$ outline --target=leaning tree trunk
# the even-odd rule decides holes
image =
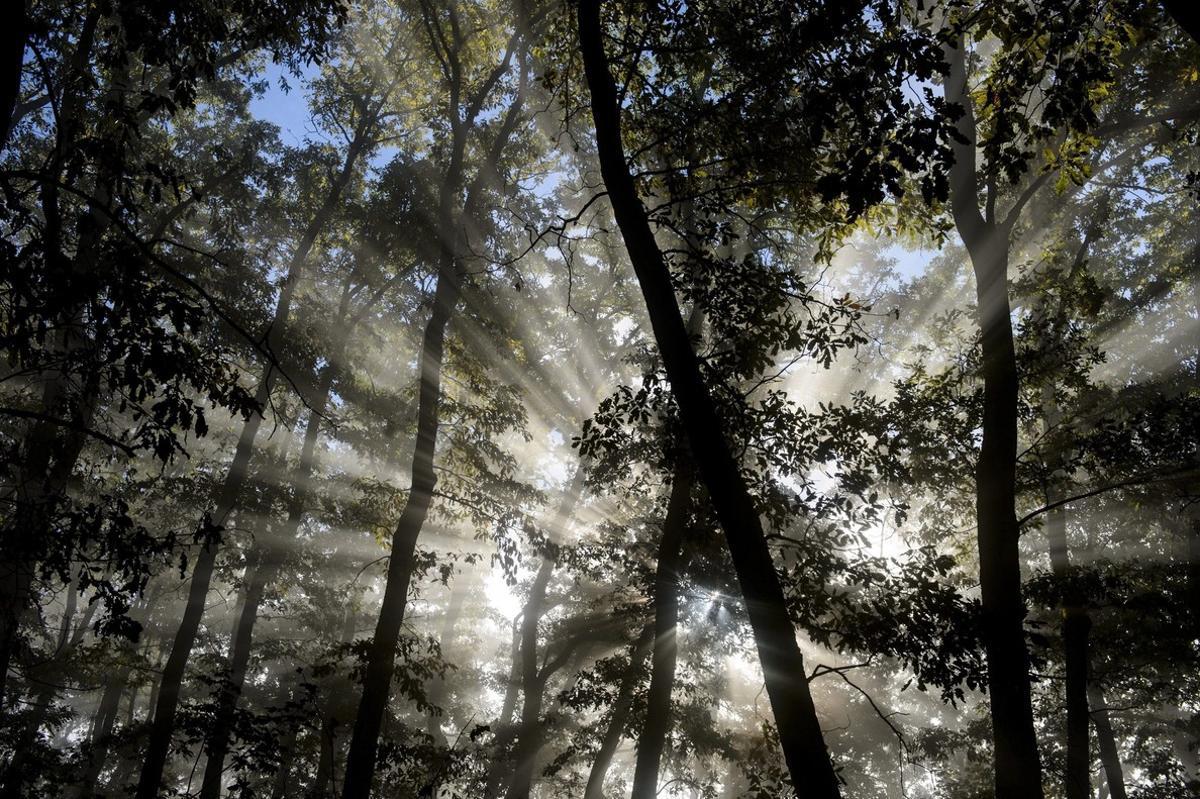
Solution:
[[[185,669],[199,629],[219,547],[218,541],[209,536],[202,546],[194,567],[186,606],[161,681],[148,744],[135,799],[156,799],[170,747]],[[291,258],[267,334],[267,350],[274,355],[280,352],[297,284],[318,237],[332,218],[344,191],[353,177],[358,159],[367,150],[372,125],[364,121],[356,130],[340,170],[322,204],[310,220]],[[230,467],[216,497],[216,509],[212,522],[219,528],[224,525],[235,506],[249,475],[249,466],[258,430],[263,418],[261,413],[251,415],[243,425]],[[274,365],[268,363],[256,393],[256,402],[265,412],[276,375]]]
[[[609,199],[639,281],[657,344],[681,415],[689,447],[723,528],[751,623],[784,755],[794,784],[817,797],[839,797],[839,783],[824,742],[783,589],[775,568],[759,516],[724,434],[722,421],[702,376],[682,318],[665,259],[658,246],[626,162],[621,133],[621,108],[604,49],[604,36],[600,15],[601,0],[581,0],[578,7],[579,36],[595,124],[598,156]]]
[[[657,795],[660,763],[670,725],[671,697],[676,669],[680,571],[683,542],[691,510],[692,477],[687,465],[681,462],[675,470],[659,551],[655,587],[655,635],[645,723],[638,741],[632,793],[633,799],[654,799]]]
[[[622,680],[618,695],[614,703],[609,723],[591,767],[583,799],[604,799],[603,785],[618,747],[624,735],[636,690],[641,680],[643,664],[653,645],[655,637],[655,624],[645,626],[642,633],[631,647],[629,665]]]
[[[982,340],[983,403],[982,442],[976,473],[976,506],[983,634],[987,663],[993,734],[994,783],[996,799],[1041,799],[1043,793],[1040,762],[1033,720],[1028,653],[1024,633],[1025,606],[1022,595],[1018,525],[1015,510],[1019,386],[1008,289],[1008,229],[978,212],[974,119],[966,86],[965,56],[961,39],[958,46],[945,49],[950,68],[945,96],[965,109],[957,124],[961,140],[954,140],[950,187],[952,213],[971,260],[976,280],[978,314]]]

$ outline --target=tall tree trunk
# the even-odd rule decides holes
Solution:
[[[282,744],[280,759],[274,778],[270,795],[271,799],[287,799],[290,793],[290,785],[298,733],[297,727],[293,725],[289,730]]]
[[[156,799],[169,751],[184,673],[200,624],[220,544],[210,536],[202,546],[194,567],[186,606],[161,681],[148,745],[135,799]],[[354,174],[358,159],[367,150],[374,123],[365,119],[356,130],[339,172],[322,203],[306,227],[290,260],[267,334],[267,350],[274,355],[281,351],[295,290],[318,237],[328,224]],[[249,475],[249,466],[258,430],[263,418],[263,414],[253,414],[244,423],[228,473],[217,494],[212,522],[219,527],[223,527],[234,508]],[[256,402],[265,412],[276,375],[274,364],[267,364],[256,393]]]
[[[1088,697],[1091,707],[1091,718],[1096,730],[1097,741],[1105,776],[1105,781],[1112,799],[1127,799],[1127,795],[1121,761],[1103,692],[1099,686],[1093,683],[1088,686]]]
[[[30,757],[39,743],[39,734],[45,724],[58,692],[57,679],[89,628],[96,609],[96,603],[90,603],[77,625],[75,618],[77,603],[77,584],[73,581],[69,587],[55,651],[51,658],[33,670],[30,678],[34,686],[27,703],[28,715],[21,727],[13,744],[13,755],[5,771],[0,791],[0,799],[20,799],[24,794],[29,775],[28,771]]]
[[[384,594],[374,636],[368,649],[362,692],[348,754],[342,799],[368,799],[377,759],[378,741],[389,698],[396,649],[406,608],[416,545],[430,506],[437,477],[433,467],[440,418],[441,376],[446,328],[462,295],[460,254],[468,226],[474,225],[481,212],[484,189],[497,181],[499,160],[520,119],[527,77],[523,63],[518,87],[458,213],[456,207],[463,184],[466,139],[478,120],[456,104],[463,100],[462,85],[455,84],[451,91],[449,160],[442,181],[437,215],[438,255],[437,283],[430,316],[425,326],[420,354],[416,441],[412,459],[410,492],[394,531]],[[490,76],[498,81],[511,63],[506,58],[494,67]],[[490,79],[484,86],[495,85]]]
[[[757,510],[724,435],[722,422],[702,376],[681,315],[666,262],[656,242],[626,162],[621,133],[621,109],[604,50],[604,37],[600,16],[601,0],[581,0],[578,7],[579,36],[595,124],[598,156],[609,199],[639,281],[657,344],[681,415],[689,446],[726,536],[754,635],[785,758],[795,786],[821,798],[840,796],[839,783],[824,742],[792,621]]]
[[[1017,444],[1018,380],[1008,287],[1008,228],[981,214],[978,208],[974,120],[967,84],[964,46],[960,37],[957,47],[945,48],[950,68],[945,97],[964,108],[957,125],[962,141],[953,141],[954,161],[950,178],[951,207],[957,229],[967,248],[976,278],[978,320],[982,336],[983,405],[982,442],[976,473],[976,505],[983,634],[986,655],[993,734],[994,782],[996,799],[1042,799],[1041,769],[1033,721],[1028,653],[1024,633],[1025,606],[1022,595],[1018,527],[1015,510]]]
[[[341,362],[350,331],[347,321],[351,292],[350,277],[343,284],[329,361],[318,373],[298,463],[292,476],[287,518],[280,530],[255,543],[256,556],[252,557],[246,573],[244,597],[232,637],[227,680],[220,693],[207,745],[207,757],[199,799],[217,799],[221,787],[225,760],[231,740],[233,720],[244,683],[252,647],[253,632],[266,588],[274,581],[283,565],[287,547],[295,538],[309,504],[312,478],[316,463],[316,448],[323,418],[328,406],[337,366]]]
[[[583,799],[604,799],[603,786],[612,761],[624,735],[635,693],[642,675],[642,666],[655,641],[655,624],[646,626],[630,650],[630,661],[613,706],[609,723],[591,767]]]
[[[677,660],[677,632],[680,570],[683,544],[691,511],[692,475],[682,458],[675,470],[659,550],[655,586],[655,635],[645,724],[639,737],[632,793],[633,799],[653,799],[657,796],[660,761],[671,725],[671,699]]]
[[[207,756],[200,793],[201,799],[218,799],[221,790],[225,759],[231,739],[235,711],[244,683],[250,659],[253,629],[266,587],[278,570],[282,555],[277,546],[268,544],[260,549],[248,567],[241,606],[231,641],[230,657],[224,683],[219,687],[216,707],[206,746]]]
[[[419,359],[419,384],[416,441],[412,458],[410,491],[394,531],[384,594],[374,636],[368,650],[361,697],[350,744],[342,795],[344,799],[366,799],[370,794],[375,768],[379,736],[389,700],[396,650],[405,613],[416,545],[431,503],[437,476],[433,467],[440,416],[441,376],[446,328],[460,299],[461,289],[457,249],[459,234],[454,206],[462,181],[462,165],[465,144],[463,131],[456,124],[450,163],[444,178],[439,205],[438,235],[440,249],[437,282],[431,313],[425,327]]]

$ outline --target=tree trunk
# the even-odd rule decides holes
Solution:
[[[1047,512],[1045,525],[1053,574],[1063,588],[1060,600],[1065,669],[1066,723],[1066,764],[1064,788],[1065,799],[1091,799],[1088,702],[1087,691],[1089,676],[1089,636],[1091,620],[1081,598],[1069,587],[1072,571],[1067,533],[1067,512],[1065,507],[1056,507]],[[1049,384],[1043,388],[1042,404],[1044,433],[1048,435],[1061,423],[1061,415],[1055,403],[1053,388]],[[1045,496],[1046,504],[1053,505],[1063,499],[1063,492],[1056,482],[1056,474],[1061,470],[1061,453],[1052,451],[1046,466],[1051,473]]]
[[[757,510],[724,435],[721,420],[703,379],[681,315],[666,262],[656,242],[625,159],[621,130],[621,109],[604,50],[604,38],[600,17],[601,0],[581,0],[578,7],[579,36],[595,124],[598,156],[609,199],[639,281],[657,344],[681,415],[689,447],[725,533],[753,631],[785,757],[794,785],[818,797],[839,797],[839,783],[824,742],[792,621]]]
[[[541,723],[545,686],[554,669],[550,664],[539,668],[538,627],[545,610],[547,588],[555,567],[555,559],[547,553],[543,558],[530,588],[530,592],[523,610],[520,638],[520,667],[523,702],[520,722],[516,736],[516,745],[513,755],[514,765],[506,799],[527,799],[531,790],[536,756],[543,743]],[[585,472],[582,463],[576,470],[556,512],[549,531],[552,539],[560,538],[571,519],[584,486]]]
[[[278,533],[270,533],[271,540],[256,541],[256,557],[252,557],[245,578],[245,595],[232,637],[227,682],[221,691],[207,745],[207,760],[199,799],[217,799],[220,793],[224,765],[231,739],[233,720],[244,683],[252,647],[253,631],[266,587],[274,581],[283,565],[286,547],[294,540],[309,504],[312,478],[316,463],[316,448],[324,415],[328,406],[337,366],[341,361],[349,334],[347,319],[351,295],[349,277],[343,286],[329,361],[318,374],[299,459],[292,477],[292,490],[288,502],[288,517]]]
[[[290,784],[297,739],[298,734],[296,726],[292,726],[287,734],[286,738],[282,745],[280,760],[272,786],[271,799],[287,799],[290,793]]]
[[[537,641],[538,626],[544,611],[546,590],[555,566],[553,558],[544,556],[530,589],[530,593],[524,608],[521,635],[521,667],[522,709],[513,757],[513,773],[506,795],[507,799],[527,799],[532,785],[536,754],[540,747],[542,738],[540,726],[546,679],[539,669]]]
[[[604,782],[618,747],[624,735],[635,693],[641,678],[642,666],[655,641],[655,625],[647,625],[630,650],[630,662],[613,706],[609,724],[593,762],[585,790],[584,799],[603,799]]]
[[[35,685],[28,701],[28,716],[13,743],[13,755],[5,772],[0,791],[1,799],[20,799],[24,794],[28,775],[29,757],[38,745],[38,737],[57,696],[57,678],[88,630],[96,608],[96,603],[90,603],[78,624],[74,625],[77,602],[77,584],[73,581],[69,587],[55,651],[51,658],[33,670],[29,680]]]
[[[155,799],[161,782],[171,741],[184,672],[199,628],[220,544],[215,539],[203,544],[194,568],[187,602],[161,682],[148,746],[135,799]],[[373,123],[365,119],[356,130],[340,170],[322,204],[307,225],[293,254],[280,291],[273,318],[267,332],[267,350],[274,354],[281,351],[295,290],[318,237],[331,219],[345,189],[352,179],[357,161],[367,148]],[[216,511],[212,521],[222,527],[236,504],[249,474],[249,466],[258,430],[263,418],[263,414],[253,414],[244,422],[229,470],[216,498]],[[268,363],[256,393],[256,401],[265,413],[276,374],[274,364]]]
[[[409,494],[394,533],[380,614],[368,653],[360,702],[351,739],[342,794],[343,799],[368,799],[374,774],[379,737],[388,704],[398,642],[406,608],[416,545],[431,503],[437,476],[433,467],[440,416],[441,375],[446,328],[460,299],[461,289],[457,249],[459,236],[453,208],[462,181],[463,133],[456,124],[450,164],[444,179],[439,204],[439,262],[433,308],[425,327],[419,361],[418,417]]]
[[[29,0],[17,0],[5,26],[3,52],[3,63],[0,69],[0,136],[0,151],[4,150],[7,145],[14,119],[15,108],[19,99],[22,69],[28,34],[28,12]]]
[[[455,629],[464,606],[469,587],[467,583],[467,573],[463,572],[456,576],[450,589],[450,594],[439,636],[439,644],[442,657],[446,659],[448,651],[451,647]],[[427,693],[428,704],[439,710],[429,712],[425,719],[427,733],[442,746],[447,746],[447,740],[442,727],[447,714],[442,707],[447,695],[446,677],[434,675]]]
[[[633,799],[653,799],[657,796],[660,763],[671,724],[670,711],[677,656],[676,630],[678,619],[680,569],[683,543],[691,511],[692,476],[686,464],[680,463],[675,470],[659,551],[655,587],[655,635],[645,724],[639,737],[632,795]]]
[[[513,721],[520,689],[522,625],[523,615],[517,615],[513,621],[513,631],[510,662],[510,672],[500,714],[496,722],[496,732],[495,753],[486,784],[484,796],[495,797],[500,795],[502,785],[509,776],[508,761],[508,750],[517,733]]]
[[[319,733],[321,737],[318,762],[314,781],[307,794],[308,799],[326,799],[334,794],[334,766],[336,750],[336,732],[339,722],[334,711],[335,705],[331,691],[327,693]],[[353,641],[356,627],[356,618],[352,609],[347,607],[339,640],[343,645]]]
[[[91,728],[85,768],[76,796],[80,799],[89,799],[94,793],[99,776],[107,760],[111,747],[113,731],[119,709],[119,704],[128,684],[131,670],[130,666],[122,666],[106,684],[98,709]]]
[[[1095,684],[1090,684],[1087,692],[1091,707],[1091,718],[1096,730],[1098,747],[1105,776],[1105,781],[1112,799],[1127,799],[1123,770],[1102,688]]]
[[[1200,43],[1200,16],[1194,3],[1184,0],[1163,0],[1163,4],[1172,18],[1195,42]]]
[[[1008,229],[979,214],[977,195],[974,119],[966,86],[965,56],[961,39],[957,47],[945,48],[950,68],[945,97],[965,109],[957,124],[964,141],[953,141],[954,161],[950,178],[951,206],[956,225],[967,249],[975,272],[979,324],[982,336],[984,396],[982,443],[976,474],[976,505],[983,634],[987,664],[993,735],[994,781],[996,799],[1042,799],[1041,769],[1033,721],[1028,653],[1024,633],[1025,607],[1022,596],[1018,528],[1015,510],[1017,442],[1018,380],[1008,288]]]

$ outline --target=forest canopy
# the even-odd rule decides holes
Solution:
[[[1200,14],[1184,0],[564,0],[12,0],[0,49],[0,799],[393,799],[791,799],[1189,799],[1200,792]]]

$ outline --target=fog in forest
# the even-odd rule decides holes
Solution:
[[[1200,22],[1187,0],[757,0],[204,0],[12,0],[0,45],[0,798],[678,799],[1183,799],[1200,795]]]

